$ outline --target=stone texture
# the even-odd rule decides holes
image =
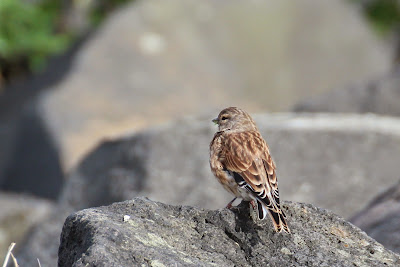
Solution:
[[[400,68],[399,68],[379,78],[373,79],[368,82],[354,84],[345,88],[338,89],[301,101],[294,106],[293,110],[297,112],[327,112],[350,113],[374,113],[383,115],[400,116],[400,105],[398,104],[400,101]]]
[[[399,182],[375,198],[361,211],[353,217],[350,221],[386,247],[387,248],[397,253],[400,253],[400,227],[399,223],[400,219],[400,182]]]
[[[226,209],[213,211],[184,206],[172,206],[136,197],[134,200],[118,203],[105,207],[94,208],[77,212],[68,217],[64,225],[61,240],[58,263],[60,267],[67,266],[130,266],[134,265],[147,266],[394,266],[400,264],[400,256],[386,249],[359,229],[328,211],[304,204],[285,202],[284,206],[293,234],[276,234],[268,220],[254,222],[249,216],[248,204],[246,202],[233,212]],[[129,220],[124,219],[125,214],[130,216]]]
[[[39,105],[43,116],[60,148],[63,167],[68,170],[103,137],[112,137],[128,130],[136,130],[188,114],[197,114],[209,109],[235,105],[250,111],[285,111],[300,99],[344,85],[351,81],[365,80],[386,70],[391,64],[391,56],[387,49],[369,29],[356,8],[345,1],[320,1],[302,0],[294,1],[219,1],[174,0],[170,1],[134,1],[113,14],[81,49],[74,60],[70,73],[61,81],[42,94]]]

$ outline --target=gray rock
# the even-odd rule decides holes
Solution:
[[[71,62],[80,46],[87,36],[81,38],[69,49],[64,54],[56,56],[49,60],[47,68],[31,77],[9,84],[5,90],[0,94],[0,189],[15,192],[23,192],[33,194],[37,196],[53,199],[57,198],[61,188],[64,176],[59,162],[58,147],[52,135],[47,128],[47,122],[44,122],[44,118],[38,111],[37,95],[42,92],[58,83],[71,68]]]
[[[60,197],[59,202],[61,205],[70,207],[75,210],[108,204],[118,201],[126,200],[140,193],[143,189],[144,184],[147,178],[147,160],[152,150],[149,143],[152,137],[156,132],[152,133],[146,133],[138,134],[129,138],[111,141],[105,141],[82,161],[78,168],[68,177],[67,182]]]
[[[400,182],[397,184],[378,196],[373,200],[361,211],[353,217],[350,221],[386,247],[387,248],[397,253],[400,253],[400,223],[399,225],[400,217]]]
[[[387,75],[369,82],[357,84],[355,84],[346,88],[337,89],[302,101],[295,105],[293,110],[299,112],[328,112],[351,113],[374,113],[383,115],[400,116],[400,105],[398,104],[400,101],[400,69],[397,69]]]
[[[26,105],[19,117],[14,134],[15,136],[9,145],[16,145],[7,152],[8,161],[2,174],[0,169],[0,184],[0,189],[9,192],[17,192],[29,194],[44,198],[55,200],[59,197],[64,180],[64,175],[61,168],[57,148],[54,143],[51,136],[46,128],[45,124],[32,103]]]
[[[277,165],[280,192],[283,199],[309,203],[332,210],[344,217],[349,217],[362,208],[376,194],[385,190],[397,180],[400,157],[399,145],[400,139],[400,120],[374,116],[353,116],[331,115],[264,114],[255,117],[261,132],[268,142]],[[212,209],[224,206],[231,198],[211,174],[208,161],[208,147],[216,128],[210,121],[211,115],[204,118],[188,118],[171,124],[145,131],[134,136],[105,142],[92,152],[69,177],[60,201],[72,207],[76,210],[93,206],[106,205],[138,196],[146,196],[157,201],[172,204],[182,204]]]
[[[17,128],[18,130],[18,121],[14,118],[19,116],[14,116],[8,119],[0,118],[0,175],[0,188],[6,179],[5,177],[5,173],[11,163],[10,164],[11,159],[10,155],[12,155],[14,151],[16,143],[15,141],[18,133]]]
[[[306,202],[325,208],[330,209],[344,217],[349,217],[368,203],[374,195],[385,190],[398,179],[400,120],[369,115],[358,115],[346,116],[331,114],[265,114],[254,116],[263,135],[269,143],[272,154],[277,164],[280,193],[283,200]],[[62,196],[59,203],[70,211],[96,206],[105,205],[139,196],[145,196],[168,204],[196,206],[201,208],[216,209],[224,207],[232,197],[220,185],[212,175],[208,163],[208,146],[216,129],[210,121],[216,114],[203,117],[187,118],[133,135],[113,140],[106,140],[87,156],[67,180]],[[37,229],[40,234],[32,236],[24,249],[24,253],[40,246],[36,244],[45,244],[45,250],[57,251],[62,222],[58,220],[54,226],[44,224]],[[55,265],[56,257],[52,254],[51,259],[45,259],[49,266]],[[32,253],[23,257],[31,259],[29,266],[35,263],[36,258]],[[61,212],[60,217],[67,216]],[[49,228],[55,229],[50,233]]]
[[[379,38],[373,34],[356,8],[345,1],[312,1],[308,0],[254,1],[173,0],[169,1],[136,1],[126,5],[110,16],[79,52],[73,62],[71,70],[63,80],[41,95],[40,104],[42,115],[61,150],[62,168],[68,170],[103,138],[117,135],[128,130],[138,130],[188,114],[196,114],[214,108],[220,109],[229,105],[236,105],[251,111],[285,111],[300,99],[341,86],[355,80],[365,80],[386,70],[391,64],[391,55]]]
[[[222,189],[219,184],[212,176],[208,161],[208,147],[213,134],[210,121],[194,122],[190,118],[160,127],[148,130],[130,137],[123,138],[112,141],[105,141],[87,157],[69,177],[60,200],[63,205],[68,205],[76,210],[89,207],[110,204],[116,201],[122,201],[139,195],[153,198],[168,203],[194,205],[208,208],[223,207],[232,197]]]
[[[59,266],[208,266],[395,266],[400,264],[400,256],[386,249],[359,229],[330,212],[307,204],[285,202],[284,207],[293,234],[279,234],[274,232],[271,223],[267,220],[254,222],[249,215],[248,203],[245,203],[233,212],[227,209],[213,211],[184,206],[172,206],[137,197],[134,200],[114,204],[110,206],[96,208],[80,211],[69,216],[64,224],[59,252]],[[124,220],[125,214],[131,217]]]

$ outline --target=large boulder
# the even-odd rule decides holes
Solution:
[[[0,93],[0,190],[6,190],[12,192],[22,192],[50,199],[57,199],[62,186],[64,175],[59,159],[59,151],[52,132],[48,131],[48,125],[39,107],[37,96],[42,92],[58,83],[71,68],[71,61],[85,38],[83,37],[63,54],[53,57],[48,63],[48,68],[34,75],[8,85],[5,91]]]
[[[173,0],[169,1],[134,1],[112,14],[81,49],[74,59],[71,70],[65,78],[42,95],[38,104],[45,120],[61,151],[61,158],[64,169],[69,170],[102,138],[115,136],[128,130],[136,130],[188,114],[196,114],[216,107],[220,108],[230,105],[240,106],[250,111],[286,111],[300,99],[344,85],[351,81],[365,80],[386,70],[391,63],[389,50],[370,30],[356,7],[344,1],[320,1],[312,2],[308,0],[254,1]]]
[[[0,153],[0,189],[2,184],[6,181],[5,174],[8,170],[10,164],[12,164],[11,157],[10,157],[14,152],[16,144],[16,137],[18,133],[18,122],[15,118],[16,116],[12,116],[12,118],[0,118],[0,126],[2,129],[0,132],[0,148],[1,146]]]
[[[395,185],[372,200],[365,208],[350,219],[351,222],[360,228],[387,248],[397,253],[400,253],[400,182]]]
[[[218,183],[212,176],[208,161],[208,147],[213,134],[210,120],[197,122],[193,118],[179,121],[160,127],[153,128],[131,136],[103,142],[83,160],[76,170],[69,176],[60,199],[61,204],[77,209],[110,204],[114,202],[129,199],[139,195],[146,196],[165,203],[194,205],[207,208],[220,208],[230,200],[229,194],[222,189]]]
[[[347,116],[331,114],[262,114],[254,116],[263,135],[268,142],[277,166],[280,194],[283,200],[290,200],[311,203],[317,206],[329,209],[344,217],[349,217],[362,208],[377,194],[393,184],[398,178],[398,162],[400,162],[400,120],[369,115],[359,115]],[[191,117],[135,134],[112,140],[105,140],[85,158],[67,180],[54,217],[62,217],[73,211],[96,206],[106,205],[140,196],[146,196],[158,201],[170,204],[195,206],[210,209],[223,208],[233,198],[220,185],[212,175],[208,164],[208,147],[216,128],[210,121],[217,113],[202,117]],[[43,259],[49,265],[55,265],[56,258],[54,252],[58,247],[62,224],[61,220],[52,219],[38,227],[26,243],[19,256],[25,259],[28,266],[36,263],[35,254],[45,257],[40,251],[52,250],[51,258]],[[43,244],[46,248],[41,250],[37,244]],[[35,247],[39,252],[32,252]],[[65,208],[66,212],[58,212]]]
[[[48,131],[42,117],[38,113],[33,103],[26,105],[19,117],[16,124],[13,141],[8,144],[9,148],[7,155],[8,160],[3,172],[0,165],[0,189],[6,191],[24,193],[40,197],[54,200],[58,198],[62,189],[64,178],[63,170],[60,165],[58,150],[51,135]],[[2,140],[6,142],[11,140]]]
[[[173,206],[136,197],[134,200],[118,203],[108,206],[83,210],[73,214],[66,219],[62,232],[59,253],[58,266],[137,266],[141,265],[152,266],[385,266],[400,265],[400,256],[386,249],[359,229],[330,212],[307,204],[285,202],[284,207],[293,234],[277,234],[268,220],[254,222],[249,215],[248,203],[245,203],[233,212],[227,209],[210,211],[186,206]]]
[[[392,116],[400,116],[400,75],[400,67],[387,74],[368,82],[353,83],[353,85],[341,88],[302,100],[294,106],[293,110],[297,112],[326,112],[349,113],[373,113]]]
[[[365,116],[354,115],[350,116],[319,114],[304,115],[288,114],[265,114],[254,116],[262,134],[270,145],[272,155],[276,162],[280,192],[283,199],[312,203],[320,207],[329,209],[344,217],[349,217],[368,203],[372,197],[385,190],[397,180],[400,157],[400,120],[369,115]],[[139,195],[148,197],[165,203],[193,205],[211,209],[225,206],[231,197],[222,188],[212,175],[208,164],[209,144],[217,128],[209,120],[214,117],[210,115],[205,117],[183,119],[170,124],[148,130],[130,137],[106,141],[86,157],[68,179],[60,201],[76,209],[109,204],[116,201],[122,201]]]

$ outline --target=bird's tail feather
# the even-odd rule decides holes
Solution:
[[[283,231],[290,234],[290,230],[286,221],[285,218],[286,217],[282,210],[278,210],[281,212],[276,212],[270,209],[269,209],[259,201],[257,199],[258,211],[258,216],[260,220],[265,219],[267,213],[270,215],[273,225],[276,231],[277,232],[281,232]]]

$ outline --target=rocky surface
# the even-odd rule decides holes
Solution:
[[[330,212],[305,204],[285,202],[284,207],[293,234],[279,234],[274,232],[271,223],[267,220],[254,222],[249,216],[248,204],[243,204],[234,212],[225,209],[212,211],[183,206],[172,206],[142,198],[136,198],[133,200],[114,204],[110,206],[89,209],[77,212],[68,217],[64,225],[61,240],[58,263],[60,267],[65,266],[130,266],[134,265],[149,266],[394,266],[400,264],[400,256],[386,249],[359,229]]]
[[[192,205],[212,209],[224,206],[230,197],[210,175],[207,160],[207,147],[214,130],[209,124],[209,115],[199,124],[190,125],[191,118],[175,124],[143,132],[134,137],[114,138],[127,130],[131,132],[184,115],[215,112],[228,105],[238,105],[250,111],[285,110],[299,99],[357,80],[365,80],[375,74],[384,72],[390,64],[390,54],[369,30],[356,10],[342,1],[313,2],[308,0],[290,1],[194,1],[172,0],[167,4],[162,1],[136,1],[122,8],[107,20],[76,55],[77,47],[50,66],[50,70],[8,90],[6,97],[0,97],[0,185],[10,190],[30,191],[20,185],[30,185],[31,193],[53,198],[59,193],[64,169],[68,170],[104,137],[109,138],[85,158],[73,173],[54,214],[32,232],[19,250],[25,266],[35,265],[38,257],[48,266],[54,266],[62,219],[74,210],[121,201],[141,194],[168,203]],[[392,183],[398,156],[397,121],[385,119],[377,123],[373,117],[357,117],[295,118],[290,115],[265,117],[272,122],[260,122],[278,164],[282,198],[315,203],[348,217],[373,195]],[[385,97],[389,107],[396,107],[391,94]],[[366,181],[372,178],[381,181],[368,188]],[[340,178],[347,182],[334,185]],[[321,192],[320,187],[334,189]],[[61,158],[56,154],[61,148]]]
[[[217,127],[210,122],[213,115],[194,118],[190,117],[132,135],[112,140],[105,140],[83,160],[77,169],[71,173],[65,186],[54,216],[60,219],[48,221],[36,229],[19,254],[29,266],[36,263],[36,254],[46,257],[41,251],[52,250],[51,258],[42,259],[50,266],[55,265],[56,258],[54,253],[58,247],[63,218],[70,212],[95,206],[107,205],[139,196],[145,196],[168,204],[197,206],[202,208],[215,209],[224,207],[232,198],[220,185],[210,173],[208,161],[208,145]],[[282,199],[309,203],[332,210],[343,217],[349,217],[358,211],[376,195],[384,191],[398,179],[398,162],[400,162],[400,120],[370,115],[306,114],[261,114],[254,116],[264,137],[268,142],[277,166],[280,194]],[[67,211],[58,215],[58,209]],[[37,244],[45,244],[42,250]]]
[[[353,217],[350,221],[359,227],[369,235],[389,249],[397,253],[400,253],[400,227],[399,223],[400,219],[400,182],[372,200],[365,208]]]
[[[302,101],[295,105],[293,110],[299,112],[327,112],[350,113],[374,113],[383,115],[400,116],[400,105],[398,104],[400,101],[400,68],[399,68],[379,78],[376,78],[368,82],[359,83],[355,83],[351,86],[334,90]]]
[[[370,30],[355,7],[343,1],[321,1],[299,0],[294,3],[290,0],[274,1],[219,1],[173,0],[169,1],[135,1],[125,6],[113,14],[81,49],[74,59],[70,73],[60,82],[41,95],[39,106],[43,117],[61,151],[62,166],[67,170],[73,166],[104,137],[113,137],[128,130],[136,130],[188,114],[196,114],[215,108],[220,109],[229,105],[236,105],[251,111],[286,111],[299,100],[319,92],[325,92],[353,81],[365,80],[386,70],[391,64],[391,55],[386,48]]]

